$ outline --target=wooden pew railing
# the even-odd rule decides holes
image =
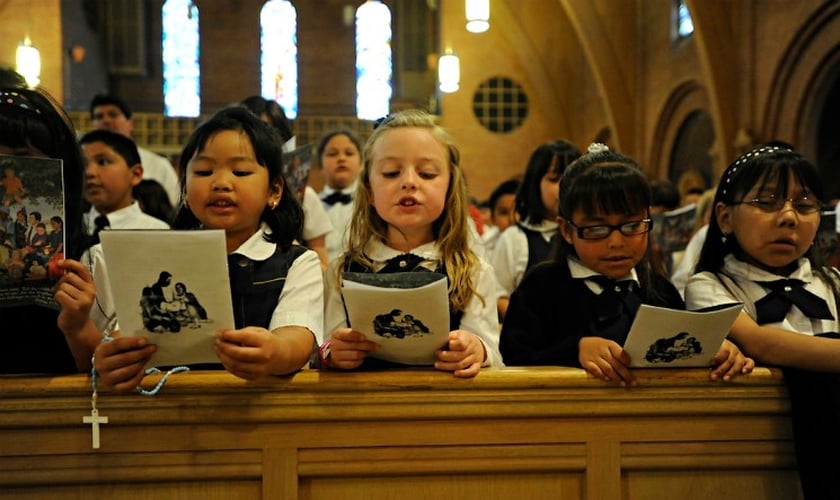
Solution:
[[[0,378],[0,498],[296,499],[449,498],[485,500],[518,498],[655,499],[794,499],[800,496],[790,431],[789,404],[779,371],[762,368],[731,383],[710,382],[704,370],[638,370],[639,386],[625,389],[601,382],[574,368],[506,368],[483,370],[476,378],[464,380],[433,370],[339,373],[304,371],[264,383],[250,383],[223,372],[195,372],[173,375],[158,396],[100,393],[97,407],[110,421],[101,426],[101,448],[91,449],[91,425],[81,421],[91,410],[91,384],[87,376]]]

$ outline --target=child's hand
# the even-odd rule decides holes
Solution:
[[[434,365],[436,369],[444,371],[452,371],[455,376],[464,378],[473,377],[477,375],[486,356],[484,344],[475,334],[462,330],[449,331],[447,348],[436,351],[437,361]]]
[[[726,338],[712,361],[713,368],[710,374],[710,380],[716,380],[721,379],[725,381],[729,381],[739,374],[746,374],[751,373],[755,365],[754,359],[745,356],[736,345]]]
[[[340,328],[332,332],[330,342],[330,367],[342,369],[354,369],[359,367],[367,356],[378,349],[379,345],[373,342],[366,340],[365,336],[361,332],[355,331],[350,328]]]
[[[58,318],[58,327],[66,334],[75,333],[82,329],[89,317],[90,311],[95,300],[96,289],[91,276],[86,266],[75,260],[67,259],[60,262],[59,266],[66,271],[54,288],[54,298],[61,308]]]
[[[599,337],[583,337],[579,342],[579,361],[582,367],[590,374],[603,380],[615,382],[622,386],[635,385],[636,381],[628,368],[630,357],[622,347],[614,341]]]
[[[134,390],[141,382],[145,374],[145,365],[157,348],[154,344],[149,344],[145,337],[132,336],[130,337],[115,337],[112,341],[99,343],[95,351],[95,368],[100,381],[106,388],[110,388],[123,392]]]
[[[247,380],[255,380],[272,375],[271,369],[275,360],[283,355],[279,350],[279,346],[273,333],[265,328],[257,327],[247,327],[242,329],[235,330],[231,329],[219,331],[216,336],[215,351],[223,365],[230,373]]]

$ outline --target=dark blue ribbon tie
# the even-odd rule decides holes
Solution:
[[[603,288],[603,292],[594,299],[594,310],[599,331],[595,332],[601,336],[623,343],[638,310],[642,303],[637,284],[632,280],[617,281],[600,275],[585,278],[598,284]]]
[[[795,279],[784,279],[775,281],[757,283],[770,290],[766,296],[755,302],[756,314],[756,320],[759,325],[770,323],[782,322],[787,315],[792,305],[796,305],[808,318],[817,319],[834,320],[834,318],[825,299],[805,289],[803,281]]]
[[[392,258],[387,261],[385,267],[378,272],[382,273],[411,272],[418,268],[426,259],[411,253],[402,254]]]
[[[340,191],[336,191],[321,199],[323,202],[331,206],[337,203],[344,204],[344,205],[352,203],[352,198],[351,194],[343,193]]]
[[[96,244],[100,242],[99,233],[104,229],[110,227],[110,223],[106,215],[98,215],[94,220],[94,224],[95,228],[92,237],[92,244]]]

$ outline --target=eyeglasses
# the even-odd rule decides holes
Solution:
[[[772,213],[782,210],[789,200],[794,210],[800,214],[809,214],[817,212],[821,209],[821,203],[817,199],[804,196],[797,198],[778,198],[773,195],[768,195],[749,200],[744,200],[732,204],[747,204],[757,208],[762,211],[768,213]]]
[[[587,240],[593,240],[604,239],[610,236],[612,232],[618,230],[623,236],[631,236],[643,234],[648,232],[652,229],[653,223],[651,218],[614,225],[605,225],[577,226],[569,220],[569,225],[576,229],[579,238]]]

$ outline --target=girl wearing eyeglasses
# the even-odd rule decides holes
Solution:
[[[690,310],[738,300],[746,305],[728,335],[759,363],[783,367],[790,394],[798,465],[805,498],[840,498],[840,485],[836,480],[836,471],[840,469],[840,458],[835,454],[820,453],[840,445],[840,351],[838,316],[838,271],[823,265],[817,235],[823,196],[821,181],[815,165],[787,147],[765,146],[746,153],[730,165],[724,173],[714,198],[714,213],[695,274],[686,285],[686,302]]]
[[[561,234],[552,259],[531,269],[512,295],[501,333],[500,348],[505,365],[555,365],[581,367],[593,376],[625,386],[636,384],[629,367],[630,359],[622,347],[636,313],[642,303],[676,309],[685,309],[679,293],[667,278],[653,271],[648,258],[651,195],[647,179],[633,159],[608,150],[605,145],[593,144],[588,152],[569,166],[560,182],[558,223]],[[726,340],[715,357],[709,378],[728,380],[740,373],[748,373],[753,367],[752,360],[743,356],[734,344]]]

